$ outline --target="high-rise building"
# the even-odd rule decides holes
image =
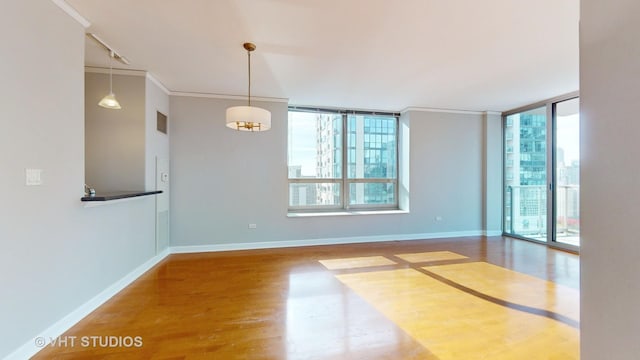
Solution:
[[[316,197],[316,188],[315,184],[297,183],[289,185],[289,201],[291,206],[299,206],[309,204],[308,200],[313,201]],[[289,178],[304,178],[301,173],[303,167],[299,165],[294,165],[288,167],[288,174]]]
[[[320,178],[329,179],[340,178],[342,173],[341,162],[342,157],[341,122],[342,115],[337,114],[324,114],[318,113],[316,119],[316,164],[317,168],[316,173]],[[334,183],[325,182],[315,184],[316,203],[320,205],[340,204],[340,195]]]
[[[347,124],[348,148],[346,169],[348,178],[353,179],[382,178],[395,178],[397,169],[396,148],[397,139],[396,130],[397,125],[395,117],[384,117],[369,115],[347,115]],[[341,178],[342,166],[342,123],[333,117],[340,115],[318,114],[317,119],[317,172],[324,178]],[[359,183],[349,185],[349,204],[381,204],[394,203],[395,191],[389,184]],[[331,183],[323,183],[317,185],[318,204],[326,204],[337,203],[339,195]]]
[[[505,150],[506,154],[505,163],[505,212],[505,226],[510,232],[525,235],[546,234],[546,211],[547,206],[546,195],[547,174],[546,167],[546,143],[547,139],[546,120],[546,113],[542,111],[532,111],[530,112],[514,114],[507,117],[505,127]]]

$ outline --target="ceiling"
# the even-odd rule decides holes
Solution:
[[[247,41],[255,42],[257,49],[252,55],[252,96],[288,98],[290,104],[396,111],[411,107],[482,111],[503,111],[578,90],[578,36],[579,0],[260,0],[66,0],[92,24],[86,31],[96,34],[131,62],[130,67],[116,62],[114,67],[147,70],[171,91],[231,95],[247,95],[247,56],[242,44]],[[87,66],[108,66],[108,54],[87,37],[86,62]]]

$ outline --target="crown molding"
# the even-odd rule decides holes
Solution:
[[[143,70],[127,69],[113,69],[113,74],[116,75],[134,76],[145,77],[156,85],[167,95],[171,95],[171,91],[151,73]],[[85,73],[91,73],[108,74],[111,72],[108,68],[85,66]]]
[[[135,76],[146,77],[148,73],[144,70],[128,69],[113,69],[112,72],[115,75],[120,75]],[[97,67],[90,66],[85,66],[85,73],[92,73],[109,74],[111,69],[107,68]]]
[[[187,97],[208,98],[219,99],[234,100],[247,101],[249,97],[241,95],[212,94],[208,93],[184,92],[179,92],[171,91],[169,95],[174,96]],[[254,101],[284,103],[288,103],[289,99],[285,98],[265,97],[257,97],[253,96],[250,98]]]
[[[143,70],[123,69],[113,69],[113,75],[141,76],[145,77],[155,84],[166,94],[172,96],[219,99],[230,100],[247,101],[249,97],[242,95],[235,95],[189,92],[171,91],[151,73]],[[475,111],[431,108],[415,107],[407,107],[400,111],[400,115],[411,111],[416,112],[428,112],[473,115],[492,115],[501,116],[503,112],[495,111]],[[252,100],[263,102],[284,103],[289,103],[289,98],[263,97],[252,97]],[[109,69],[100,67],[85,66],[85,72],[92,73],[109,74]],[[348,110],[364,111],[395,112],[397,111],[362,109],[350,109]],[[306,107],[313,108],[318,106],[308,105],[309,106],[294,105],[298,107]],[[343,108],[325,107],[320,107],[326,109],[333,109],[340,110]]]
[[[407,107],[401,111],[401,114],[411,111],[418,112],[424,112],[447,113],[457,114],[476,115],[490,115],[501,116],[503,112],[495,111],[475,111],[465,110],[443,109],[433,108],[411,107]]]
[[[113,69],[113,74],[115,75],[136,76],[145,77],[156,85],[166,94],[170,96],[205,98],[221,99],[232,100],[247,101],[249,97],[237,95],[213,94],[206,93],[184,92],[176,92],[169,89],[152,74],[144,70],[126,69]],[[252,101],[283,103],[288,103],[288,98],[263,97],[257,97],[251,96]],[[85,72],[90,73],[109,74],[110,70],[106,68],[89,66],[85,66]]]
[[[401,113],[397,110],[393,110],[373,109],[369,108],[347,107],[325,106],[315,105],[291,104],[290,103],[290,107],[294,108],[313,109],[317,109],[320,111],[324,110],[337,111],[360,111],[374,113],[396,114]]]
[[[475,115],[482,115],[486,113],[482,111],[457,110],[449,109],[428,108],[418,107],[407,107],[400,112],[403,114],[410,111],[417,112],[424,112],[447,113],[458,114]]]
[[[155,84],[161,90],[167,95],[171,95],[171,91],[158,80],[154,75],[149,72],[146,72],[146,78]]]
[[[76,10],[64,0],[50,0],[57,6],[86,29],[92,24],[85,18]]]

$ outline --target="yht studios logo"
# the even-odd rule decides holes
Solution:
[[[121,348],[141,348],[143,345],[143,340],[141,336],[61,336],[59,337],[49,338],[49,343],[51,347],[74,347],[78,346],[82,347]],[[39,337],[35,339],[35,345],[39,347],[43,347],[47,345],[47,339],[43,337]]]

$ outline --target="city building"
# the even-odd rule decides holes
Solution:
[[[547,132],[546,109],[507,116],[505,123],[505,201],[505,230],[513,234],[527,235],[534,237],[546,234],[547,228],[546,218],[547,208],[547,166],[546,153]]]

